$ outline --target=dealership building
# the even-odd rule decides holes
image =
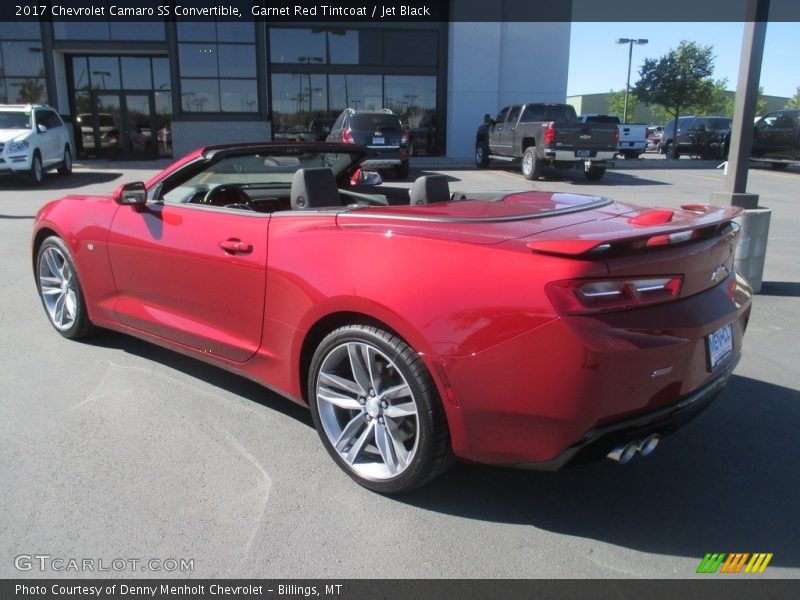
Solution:
[[[110,17],[89,22],[50,20],[0,23],[0,103],[48,103],[73,125],[78,155],[129,158],[178,156],[198,146],[230,142],[324,138],[326,126],[345,108],[368,109],[388,108],[399,114],[417,141],[416,152],[463,158],[472,154],[475,130],[485,113],[494,113],[504,104],[527,101],[565,101],[570,37],[570,22],[551,23],[496,21],[313,23],[286,23],[245,20],[157,21],[125,22]],[[456,14],[462,0],[450,0],[449,11]],[[505,0],[491,4],[501,16]]]

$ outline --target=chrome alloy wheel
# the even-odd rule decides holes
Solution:
[[[389,480],[403,473],[414,459],[418,446],[419,420],[417,403],[410,386],[393,361],[376,347],[366,342],[348,342],[332,348],[322,362],[316,384],[317,409],[325,433],[332,446],[347,466],[359,476],[372,480]]]
[[[528,174],[532,172],[533,168],[533,157],[531,153],[526,152],[523,156],[522,163],[522,169],[524,174]]]
[[[57,247],[49,246],[42,252],[39,262],[38,277],[41,296],[49,317],[56,328],[60,330],[66,330],[73,326],[78,313],[78,300],[74,272],[64,254]]]

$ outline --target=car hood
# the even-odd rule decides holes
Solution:
[[[564,193],[524,192],[508,195],[498,200],[461,200],[416,206],[363,207],[340,213],[336,223],[343,229],[370,231],[387,235],[412,235],[484,244],[496,244],[586,222],[612,218],[629,211],[631,207],[618,204],[604,197]]]
[[[26,130],[14,129],[0,129],[0,142],[5,143],[21,139],[23,139],[29,135],[32,131],[25,129]]]

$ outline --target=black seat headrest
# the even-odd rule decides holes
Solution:
[[[312,168],[298,169],[294,174],[292,181],[290,194],[291,206],[292,210],[305,210],[323,207],[340,206],[341,202],[337,185],[333,173],[330,168]]]
[[[415,205],[419,205],[438,202],[445,202],[451,200],[448,182],[446,177],[442,175],[429,175],[417,178],[413,184],[410,193],[410,204]]]

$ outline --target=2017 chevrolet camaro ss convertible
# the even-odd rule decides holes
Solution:
[[[80,338],[98,327],[128,333],[246,376],[309,408],[323,444],[335,461],[358,483],[383,494],[411,490],[439,474],[455,460],[552,469],[604,455],[621,462],[652,451],[660,439],[708,405],[726,383],[738,359],[751,305],[751,289],[732,265],[737,238],[736,209],[691,204],[675,210],[643,208],[600,197],[558,193],[449,194],[446,179],[434,176],[417,179],[403,204],[381,187],[379,175],[359,169],[363,149],[351,145],[298,143],[208,147],[193,152],[145,183],[128,183],[109,196],[67,196],[43,206],[35,219],[32,268],[45,311],[55,329],[66,338]]]

